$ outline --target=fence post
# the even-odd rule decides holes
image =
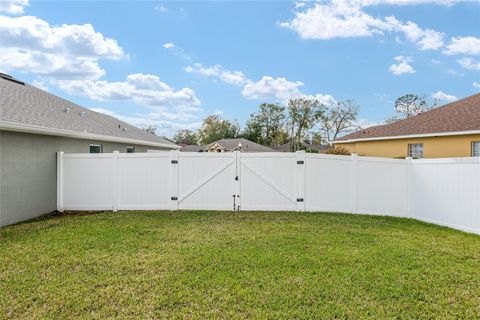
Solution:
[[[178,150],[172,150],[170,151],[171,179],[171,188],[170,192],[171,196],[171,205],[170,207],[172,211],[178,210],[179,184],[179,155],[180,151]]]
[[[119,151],[115,150],[114,152],[113,150],[113,170],[114,174],[113,183],[113,204],[112,209],[113,207],[113,212],[117,212],[118,211],[119,197],[119,170],[118,159]]]
[[[234,191],[233,198],[234,198],[233,203],[233,207],[234,211],[240,211],[241,207],[241,179],[240,181],[241,173],[241,151],[237,150],[235,152],[234,150],[235,161],[234,184],[233,193]]]
[[[358,155],[354,152],[351,156],[352,161],[351,172],[351,210],[353,214],[359,213],[358,212]]]
[[[406,157],[407,165],[407,174],[406,193],[406,213],[407,217],[411,217],[410,202],[411,194],[410,196],[411,188],[411,171],[412,157]]]
[[[306,152],[302,150],[303,151],[296,151],[296,181],[297,206],[297,211],[301,212],[305,211],[305,201],[308,199],[305,199],[305,195],[306,173]]]
[[[57,152],[57,200],[57,211],[63,212],[63,156],[64,152],[62,151],[58,151],[60,152]]]

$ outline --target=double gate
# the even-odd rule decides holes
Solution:
[[[173,182],[176,187],[174,191],[175,195],[170,198],[175,202],[175,208],[182,209],[241,210],[285,210],[290,211],[301,210],[303,199],[300,195],[302,187],[300,181],[304,181],[300,176],[304,171],[304,160],[296,160],[303,157],[304,153],[295,154],[291,153],[286,154],[272,153],[247,153],[234,152],[221,154],[207,153],[178,153],[178,159],[173,159],[172,163],[176,166],[178,181]]]

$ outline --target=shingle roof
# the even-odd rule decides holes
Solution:
[[[333,148],[329,145],[309,144],[303,141],[300,143],[302,148],[310,150],[315,150],[319,152],[323,152]],[[290,141],[286,143],[282,144],[273,148],[275,150],[281,152],[290,152],[291,146]]]
[[[145,142],[145,145],[154,144],[163,144],[175,147],[176,145],[165,139],[153,135],[143,130],[122,121],[111,116],[96,112],[78,105],[42,90],[28,84],[23,85],[22,83],[16,82],[0,77],[0,122],[5,122],[36,126],[55,129],[74,131],[80,133],[89,133],[120,138],[138,140]]]
[[[205,151],[206,147],[202,145],[184,145],[180,150],[180,151],[187,152],[201,152]]]
[[[389,124],[370,127],[345,136],[334,141],[341,142],[347,140],[357,140],[373,138],[392,137],[411,135],[460,132],[480,130],[480,93],[479,93],[434,109],[412,117]]]
[[[243,152],[274,152],[275,150],[243,138],[237,138],[235,139],[222,139],[215,142],[227,150],[232,150],[238,147],[238,146],[240,142],[242,146],[241,149]]]
[[[187,152],[208,152],[208,150],[213,144],[217,143],[227,151],[231,151],[238,147],[239,143],[243,144],[241,150],[243,152],[275,152],[275,150],[243,138],[237,138],[235,139],[222,139],[206,145],[186,145],[181,148],[180,151]]]

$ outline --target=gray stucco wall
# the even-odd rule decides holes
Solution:
[[[103,153],[110,153],[116,150],[125,154],[127,146],[135,146],[135,152],[144,152],[148,150],[161,150],[161,148],[91,140],[76,139],[52,136],[4,131],[0,131],[0,226],[6,225],[33,218],[55,210],[56,206],[56,151],[62,151],[69,153],[89,153],[89,144],[103,144]]]

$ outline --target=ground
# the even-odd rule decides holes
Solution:
[[[480,315],[480,237],[407,219],[324,213],[192,212],[127,212],[61,216],[0,228],[0,318],[28,319],[41,318],[217,318],[432,319],[463,318],[478,319]]]

